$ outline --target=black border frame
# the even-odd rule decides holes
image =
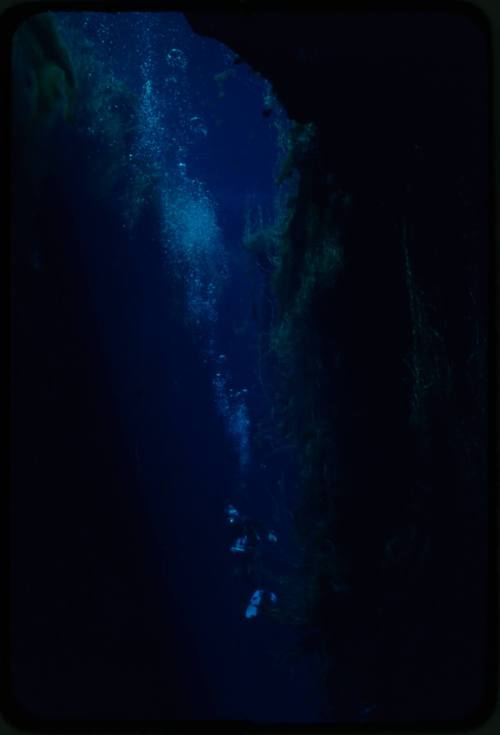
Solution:
[[[491,646],[488,663],[489,681],[482,708],[465,720],[445,722],[439,720],[418,724],[392,722],[386,724],[366,722],[362,723],[273,724],[209,720],[182,722],[177,721],[135,720],[96,721],[88,720],[42,720],[26,713],[14,701],[9,684],[9,620],[6,595],[2,595],[0,643],[0,700],[1,712],[7,723],[16,728],[44,733],[60,733],[201,732],[214,731],[222,733],[231,732],[321,733],[332,732],[386,732],[389,726],[391,731],[419,732],[423,731],[460,732],[483,726],[492,716],[498,703],[498,650],[500,639],[498,628],[500,588],[498,584],[500,568],[498,557],[500,526],[496,471],[497,423],[494,402],[498,397],[497,326],[496,277],[498,266],[495,237],[498,225],[495,208],[498,195],[495,178],[495,165],[498,152],[494,135],[494,87],[492,22],[481,9],[462,0],[438,2],[430,0],[407,2],[392,0],[376,3],[357,0],[338,2],[330,0],[327,10],[334,12],[398,11],[445,12],[465,15],[484,30],[488,39],[490,117],[488,131],[490,156],[489,177],[489,232],[488,357],[488,389],[490,410],[488,416],[489,593],[488,636]],[[10,43],[17,27],[31,15],[49,11],[80,12],[179,12],[207,10],[207,5],[201,0],[174,1],[162,0],[144,2],[129,0],[66,0],[43,0],[39,2],[22,2],[6,9],[0,17],[0,81],[4,99],[10,99]],[[288,12],[290,8],[282,1],[266,2],[262,0],[215,0],[209,4],[211,10],[251,13],[269,10]],[[6,236],[4,242],[10,242],[9,217],[9,187],[11,163],[8,147],[4,145],[0,151],[3,216]],[[9,531],[7,522],[9,507],[8,492],[0,493],[3,523],[1,563],[5,588],[9,588]],[[3,278],[6,320],[5,339],[10,341],[9,326],[9,250],[5,249]],[[326,9],[323,3],[313,0],[298,8],[300,13]],[[10,140],[10,122],[8,113],[0,121],[0,132],[5,140]],[[9,395],[7,391],[6,403],[10,417]],[[9,481],[8,469],[6,487]]]

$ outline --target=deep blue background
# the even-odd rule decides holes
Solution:
[[[297,635],[265,618],[246,621],[243,612],[254,589],[251,579],[236,578],[223,511],[228,501],[279,532],[282,558],[292,553],[286,527],[278,527],[273,495],[279,478],[289,477],[288,497],[293,501],[293,469],[290,458],[267,459],[252,450],[251,463],[242,477],[237,450],[216,407],[212,379],[216,368],[213,360],[203,361],[204,335],[194,336],[173,304],[174,275],[165,264],[159,197],[144,210],[132,234],[123,228],[117,203],[96,198],[91,159],[100,155],[99,139],[83,135],[77,126],[61,126],[47,145],[54,166],[37,200],[35,233],[22,230],[24,201],[14,200],[13,337],[12,648],[14,696],[29,714],[81,718],[313,720],[319,716],[318,693],[307,671],[296,664],[276,665],[276,656],[287,654]],[[164,58],[170,48],[181,46],[189,63],[175,104],[185,104],[204,120],[208,135],[195,142],[184,135],[182,110],[171,107],[164,135],[179,135],[190,179],[199,179],[213,200],[227,258],[229,276],[220,299],[215,329],[216,351],[225,353],[234,387],[248,387],[250,424],[269,417],[270,407],[258,385],[256,339],[267,324],[258,304],[262,277],[241,245],[248,197],[271,220],[278,149],[273,121],[262,116],[263,82],[239,64],[221,99],[213,76],[231,67],[231,55],[217,43],[195,37],[183,19],[113,16],[64,15],[65,28],[84,34],[120,78],[140,96],[144,79],[140,64],[148,59],[148,73],[160,89],[160,79],[173,72]],[[42,275],[30,271],[23,257],[32,237],[42,253]],[[174,168],[179,160],[169,146],[161,165]]]

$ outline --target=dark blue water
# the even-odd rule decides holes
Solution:
[[[144,722],[238,720],[275,723],[449,721],[474,711],[485,692],[487,641],[487,514],[487,318],[487,27],[445,14],[287,14],[254,15],[68,12],[35,16],[20,27],[12,43],[12,129],[10,293],[8,623],[5,700],[12,722],[29,731],[103,721]],[[192,33],[186,19],[222,39],[232,39],[247,61],[270,75],[292,120],[274,97],[271,85],[224,45]]]
[[[140,635],[130,645],[127,699],[121,712],[117,704],[124,671],[115,673],[107,702],[91,694],[85,707],[80,697],[66,692],[70,715],[91,716],[198,719],[241,719],[288,722],[317,721],[321,715],[320,684],[312,662],[290,659],[299,632],[261,613],[249,620],[244,613],[259,581],[258,574],[238,572],[224,510],[228,503],[278,536],[277,546],[264,552],[276,574],[293,562],[295,552],[290,517],[295,498],[294,461],[274,427],[273,373],[260,351],[274,304],[261,300],[266,276],[243,247],[245,232],[279,218],[284,195],[274,183],[280,162],[280,139],[289,124],[275,100],[270,118],[261,114],[270,94],[269,85],[215,41],[194,36],[181,14],[60,14],[61,27],[75,64],[85,76],[89,103],[77,123],[61,135],[57,184],[66,195],[66,214],[78,236],[77,265],[95,329],[95,348],[106,367],[107,382],[139,504],[145,513],[145,543],[154,559],[154,570],[141,570],[154,578],[158,596],[148,635],[158,642],[154,696],[147,692],[151,679],[134,666]],[[127,140],[113,117],[113,105],[106,105],[106,84],[121,85],[131,93],[139,122]],[[115,144],[119,172],[115,185],[96,194],[102,172],[91,160],[114,160],[109,146]],[[160,692],[169,688],[166,671],[175,678],[176,706]],[[148,198],[143,204],[141,182],[150,183]],[[259,426],[268,438],[259,444],[254,440]],[[86,57],[100,60],[85,73]],[[128,510],[116,506],[117,525]],[[137,552],[139,575],[145,554]],[[129,609],[141,607],[136,598]]]

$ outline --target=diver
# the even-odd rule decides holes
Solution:
[[[264,530],[259,522],[241,514],[233,505],[227,505],[225,509],[226,523],[229,528],[229,551],[236,559],[235,573],[253,580],[257,585],[260,581],[261,576],[262,548],[261,542],[264,536]]]
[[[257,589],[252,595],[245,611],[245,618],[250,619],[257,616],[260,613],[267,613],[277,604],[277,595],[273,592],[262,589]]]
[[[236,555],[252,557],[256,555],[259,549],[263,547],[267,542],[273,544],[277,542],[278,538],[274,530],[266,530],[262,523],[247,516],[241,514],[233,505],[230,504],[225,507],[226,523],[230,530],[230,552]]]
[[[233,554],[235,561],[234,573],[248,581],[255,590],[252,595],[246,609],[245,615],[246,619],[255,617],[259,613],[266,612],[277,603],[276,593],[267,590],[266,577],[270,576],[266,572],[263,558],[266,547],[277,542],[277,534],[272,530],[266,530],[260,522],[242,514],[232,505],[228,504],[225,509],[226,524],[229,529],[229,551]]]

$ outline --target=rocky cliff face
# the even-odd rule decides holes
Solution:
[[[323,14],[259,13],[186,13],[193,30],[223,42],[273,84],[274,91],[296,125],[290,141],[291,164],[300,174],[299,190],[281,230],[273,282],[279,308],[271,328],[273,349],[282,368],[282,411],[289,436],[296,442],[301,466],[302,501],[295,522],[303,545],[302,577],[289,581],[296,621],[315,634],[313,647],[324,657],[331,693],[332,715],[342,720],[365,717],[392,721],[458,719],[478,713],[486,691],[488,468],[487,357],[490,241],[488,171],[489,144],[487,35],[479,17],[438,13]]]

